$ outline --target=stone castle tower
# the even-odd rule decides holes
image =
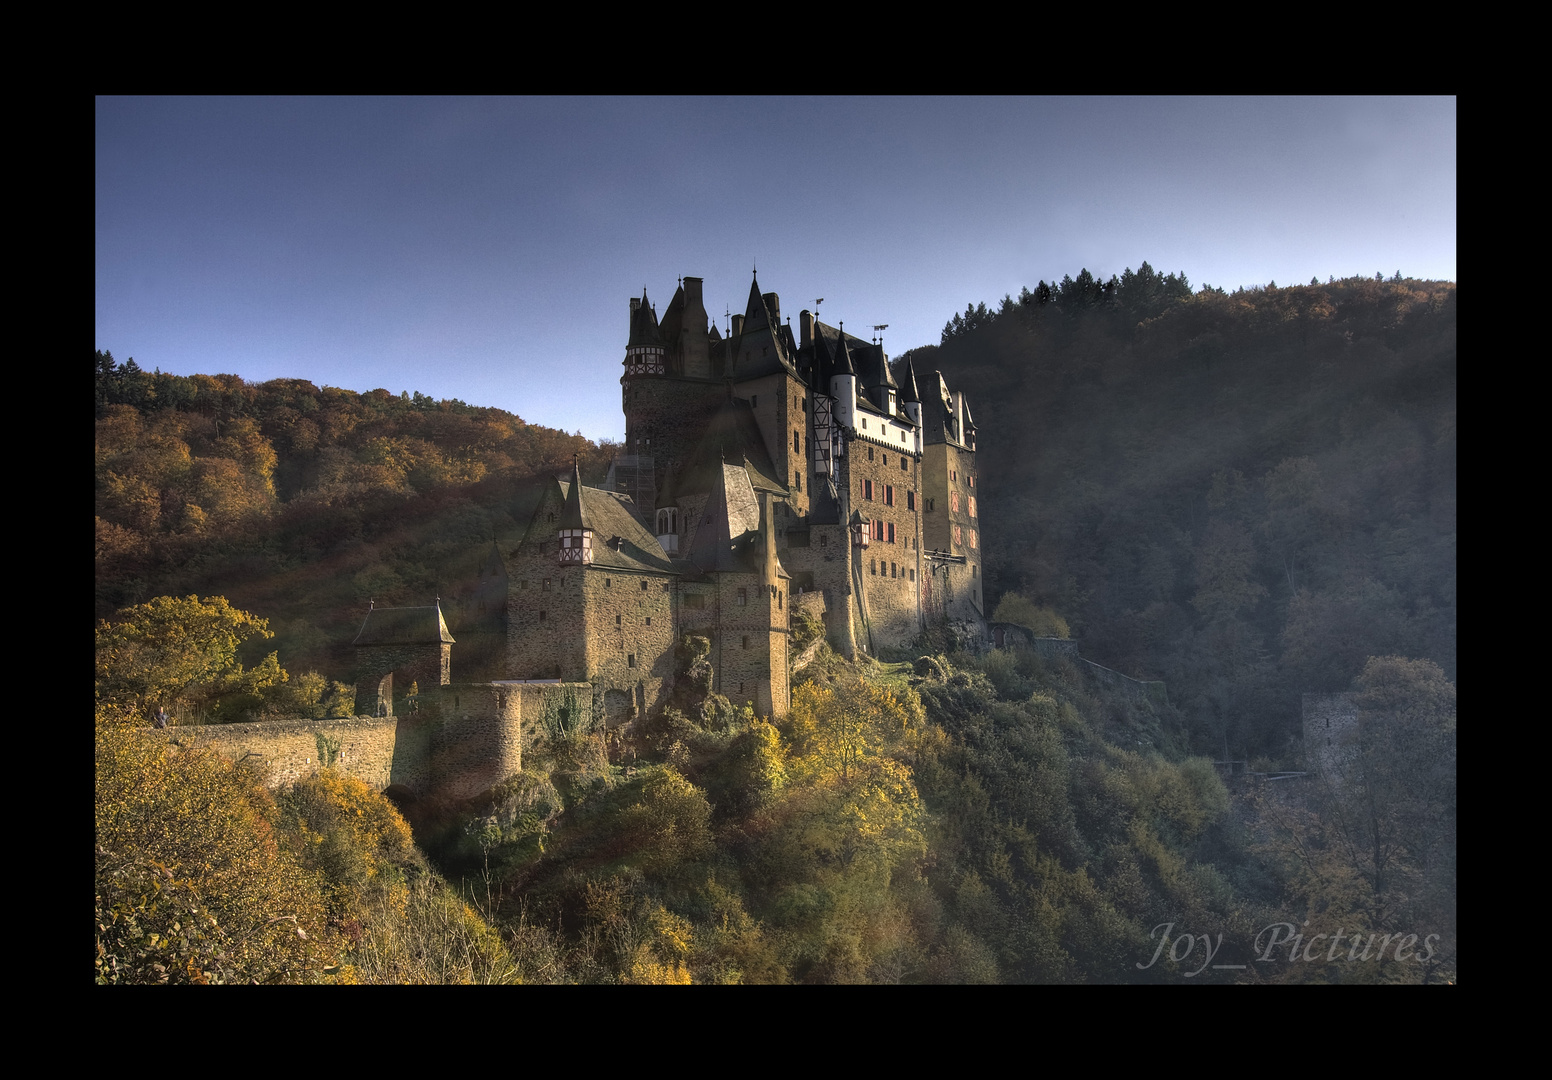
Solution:
[[[631,300],[620,394],[627,434],[603,488],[585,488],[578,473],[551,481],[518,548],[508,558],[507,679],[592,682],[612,723],[659,707],[672,689],[675,642],[689,632],[710,638],[716,691],[776,718],[788,708],[788,633],[794,606],[817,613],[834,648],[849,657],[911,642],[926,626],[948,621],[974,641],[986,640],[974,422],[965,398],[933,371],[924,402],[912,364],[891,365],[880,344],[858,339],[802,310],[797,334],[781,319],[780,298],[752,283],[744,314],[731,317],[726,338],[707,319],[700,278],[684,278],[660,321],[646,294]]]

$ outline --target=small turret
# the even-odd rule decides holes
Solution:
[[[631,298],[630,331],[624,363],[626,380],[631,376],[664,374],[666,351],[654,309],[649,305],[645,289],[640,299]]]
[[[921,401],[918,389],[912,360],[908,357],[906,361],[906,369],[902,388],[901,401],[904,411],[914,426],[920,429],[921,425]]]
[[[834,354],[833,373],[830,380],[830,392],[835,401],[835,421],[847,429],[855,428],[856,422],[857,375],[853,366],[842,325],[838,335],[838,343]]]
[[[573,475],[570,488],[560,517],[558,553],[560,565],[589,565],[593,560],[592,544],[594,531],[586,527],[582,510],[582,489],[578,461],[574,458]]]

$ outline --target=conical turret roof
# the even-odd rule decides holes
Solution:
[[[582,507],[582,487],[578,461],[574,457],[573,472],[570,482],[570,488],[560,518],[559,529],[583,529],[587,527],[584,523]]]
[[[905,403],[917,403],[921,402],[915,374],[913,361],[907,357],[903,384],[901,388],[901,400]]]
[[[631,314],[630,334],[627,347],[663,346],[663,342],[655,312],[650,305],[644,288],[639,305],[635,306]]]

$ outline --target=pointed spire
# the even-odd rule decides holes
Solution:
[[[627,347],[658,346],[662,345],[655,308],[649,303],[645,287],[640,302],[632,302],[630,333]]]
[[[571,484],[561,515],[559,525],[560,529],[584,529],[581,501],[581,483],[578,458],[574,456]]]
[[[921,399],[919,393],[912,359],[907,357],[905,375],[901,398],[903,403],[920,403]]]
[[[855,377],[857,373],[852,362],[844,331],[844,324],[842,323],[838,338],[838,343],[834,359],[834,371],[836,375],[850,375]]]

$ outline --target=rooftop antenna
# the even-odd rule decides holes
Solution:
[[[888,324],[877,324],[873,326],[873,328],[877,335],[876,343],[882,345],[882,332],[888,328]]]

